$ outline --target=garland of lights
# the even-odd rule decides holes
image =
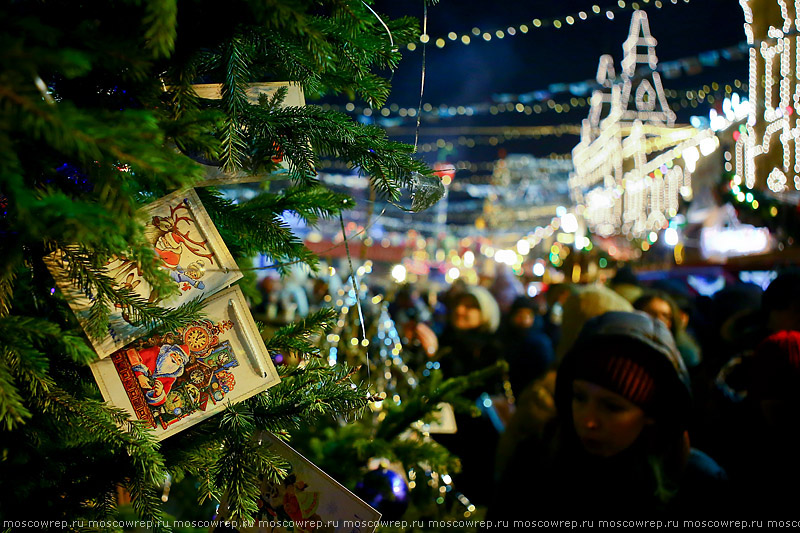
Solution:
[[[734,159],[736,176],[743,177],[745,189],[753,189],[759,181],[764,183],[771,192],[779,194],[800,190],[800,124],[796,110],[800,107],[800,85],[796,83],[800,70],[800,36],[796,35],[800,27],[800,0],[795,0],[792,6],[788,0],[776,0],[780,10],[782,23],[780,27],[769,26],[763,40],[757,41],[754,32],[754,19],[749,0],[738,0],[745,17],[745,33],[749,46],[749,100],[753,105],[744,131],[735,133]],[[780,80],[778,84],[773,83],[776,77]],[[763,79],[771,83],[758,83]]]
[[[436,106],[426,102],[422,108],[424,117],[446,118],[458,116],[493,115],[508,113],[540,114],[548,112],[565,113],[574,108],[583,108],[591,105],[591,98],[573,97],[567,101],[557,102],[553,99],[543,99],[541,104],[525,104],[519,101],[523,95],[508,94],[502,97],[512,101],[501,103],[481,103],[458,106],[443,104]],[[702,88],[685,90],[664,90],[667,98],[676,102],[673,106],[680,108],[695,108],[706,101],[711,104],[722,97],[723,86],[714,81],[710,86],[706,84]],[[394,103],[377,110],[349,103],[342,106],[334,104],[322,104],[322,109],[348,113],[362,116],[389,119],[404,118],[416,118],[418,109],[411,107],[402,107]],[[735,79],[732,86],[728,84],[724,86],[724,95],[728,96],[734,93],[735,89],[748,90],[748,84]]]
[[[525,221],[529,227],[545,219],[549,219],[554,231],[558,227],[554,217],[558,212],[557,204],[568,204],[566,182],[573,165],[569,159],[554,159],[525,156],[508,156],[491,164],[492,176],[481,177],[483,183],[470,183],[464,178],[448,185],[449,190],[462,190],[475,199],[458,202],[447,208],[452,233],[470,232],[484,228],[476,217],[482,218],[484,223],[491,227],[492,234],[497,234],[498,226],[507,226],[508,219],[504,222],[499,219],[513,217],[512,227],[519,227],[518,222]],[[384,212],[379,219],[383,229],[405,231],[411,229],[427,233],[440,233],[441,225],[435,222],[424,222],[418,217],[411,225],[404,216],[396,217]],[[328,185],[342,187],[352,190],[365,189],[369,183],[367,177],[350,174],[338,174],[321,172],[318,179]],[[487,211],[487,207],[502,197],[505,208],[501,213]],[[454,164],[442,163],[454,172],[458,166],[463,170],[472,165],[467,162]],[[541,230],[539,236],[532,232],[529,236],[529,245],[534,246],[542,239]],[[518,230],[512,230],[511,234],[518,234]],[[457,231],[453,226],[462,226]]]
[[[679,198],[691,199],[691,174],[701,153],[708,156],[719,144],[711,130],[699,132],[692,127],[674,127],[675,114],[669,107],[657,68],[656,42],[650,33],[646,12],[636,11],[632,17],[629,35],[623,44],[622,81],[617,81],[611,56],[600,57],[597,80],[602,88],[594,92],[588,118],[583,121],[580,141],[573,151],[574,172],[570,178],[570,189],[579,211],[592,229],[601,236],[623,233],[636,237],[665,228],[669,219],[677,215]],[[648,74],[639,76],[643,70]],[[647,158],[657,152],[654,158]]]
[[[439,48],[443,48],[448,45],[448,41],[452,44],[470,45],[474,38],[481,38],[485,41],[490,41],[494,38],[500,39],[526,34],[530,31],[537,29],[551,27],[558,29],[592,18],[604,17],[610,20],[614,19],[616,14],[631,10],[636,11],[649,4],[650,0],[635,1],[628,3],[624,0],[618,0],[617,5],[604,9],[597,5],[593,5],[591,9],[559,17],[548,19],[533,18],[529,27],[528,23],[506,28],[487,31],[477,27],[472,28],[471,32],[460,35],[452,31],[447,34],[447,40],[441,36],[432,41]],[[658,10],[666,4],[678,4],[680,0],[655,0],[653,4]],[[425,33],[420,36],[420,42],[424,44],[431,42],[431,36]],[[408,50],[413,51],[418,48],[414,42],[407,45]],[[690,3],[690,0],[683,0],[683,3]]]

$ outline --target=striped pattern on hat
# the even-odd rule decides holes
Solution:
[[[637,405],[646,405],[652,400],[655,389],[655,382],[652,376],[640,365],[626,357],[613,356],[608,359],[606,367],[607,377],[614,391]]]

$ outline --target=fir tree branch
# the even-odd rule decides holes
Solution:
[[[173,174],[180,173],[166,178],[175,188],[191,182],[183,177],[195,178],[198,174],[198,168],[187,159],[164,148],[163,134],[158,128],[158,119],[150,111],[128,110],[113,113],[99,112],[97,117],[78,109],[69,102],[62,102],[57,106],[49,106],[34,99],[35,95],[24,95],[7,86],[0,85],[0,112],[11,120],[11,124],[35,140],[58,146],[63,153],[80,161],[88,163],[95,160],[109,160],[129,164],[141,172]]]
[[[227,510],[231,518],[239,520],[252,520],[258,508],[255,502],[260,494],[260,478],[263,466],[262,462],[261,447],[253,437],[254,427],[252,415],[244,404],[230,406],[223,414],[220,428],[225,434],[224,442],[225,452],[215,466],[215,485],[224,489]]]
[[[165,479],[166,472],[162,456],[158,453],[159,445],[153,434],[138,421],[129,421],[127,413],[123,410],[109,407],[101,403],[90,400],[79,400],[60,389],[54,387],[47,396],[37,400],[37,405],[43,412],[48,413],[63,422],[60,426],[66,439],[71,438],[70,433],[79,428],[81,441],[85,443],[87,439],[110,446],[114,451],[127,458],[136,473],[127,484],[132,496],[133,508],[141,518],[155,523],[159,521],[164,522],[164,517],[160,509],[161,503],[155,492],[156,485]],[[128,431],[121,429],[122,425],[127,425]]]
[[[300,320],[279,328],[267,342],[265,347],[271,352],[279,352],[285,350],[313,356],[319,356],[319,348],[312,343],[312,337],[319,334],[328,333],[332,328],[339,312],[332,308],[325,308],[312,313]]]
[[[223,61],[225,65],[225,77],[222,84],[222,105],[226,115],[221,134],[221,147],[223,170],[232,172],[242,168],[246,150],[246,146],[241,128],[240,117],[248,106],[247,97],[247,85],[250,62],[244,51],[245,44],[240,36],[236,36],[223,48]]]
[[[101,310],[108,307],[106,301],[119,305],[128,312],[131,322],[151,329],[155,328],[176,329],[204,316],[202,300],[198,299],[187,302],[176,308],[163,308],[151,303],[130,289],[116,286],[115,280],[96,267],[91,257],[84,252],[68,247],[60,250],[66,260],[69,276],[81,290],[95,295],[96,300],[92,308],[89,322],[104,322],[107,315],[103,315]],[[90,331],[104,331],[98,327],[90,327]]]
[[[96,353],[78,336],[64,331],[55,323],[34,317],[13,315],[0,318],[0,338],[6,339],[7,345],[16,348],[30,349],[35,346],[42,347],[53,345],[74,361],[81,363],[88,363],[97,359]]]
[[[273,143],[280,145],[286,160],[290,161],[290,172],[293,178],[306,182],[314,177],[312,169],[316,167],[316,158],[326,156],[334,157],[348,162],[355,168],[360,168],[367,174],[378,191],[393,200],[399,198],[401,187],[413,187],[412,173],[417,172],[424,175],[431,175],[432,171],[422,162],[411,157],[412,146],[389,140],[383,130],[375,126],[356,124],[346,115],[312,106],[283,108],[278,110],[270,110],[255,106],[250,111],[248,131],[252,136],[256,151],[253,157],[256,161],[272,157]],[[313,152],[308,149],[309,144],[314,148]]]
[[[4,317],[9,314],[12,306],[13,286],[16,275],[13,269],[13,262],[6,271],[0,274],[0,317]]]
[[[12,372],[16,375],[18,381],[27,383],[30,397],[42,397],[48,394],[56,385],[52,378],[48,375],[49,365],[49,361],[42,352],[30,347],[20,346],[10,346],[4,353],[5,359]]]
[[[235,205],[229,200],[222,198],[219,194],[207,191],[197,191],[204,206],[215,223],[221,235],[234,255],[251,256],[260,253],[269,255],[277,262],[300,261],[315,269],[318,260],[291,231],[288,225],[279,217],[280,213],[265,211],[249,211],[243,204]],[[278,271],[286,271],[284,267]]]
[[[283,213],[287,211],[291,211],[308,224],[313,225],[321,218],[333,218],[341,212],[348,206],[354,205],[352,199],[349,195],[334,192],[322,186],[313,186],[308,188],[300,187],[292,187],[279,194],[263,193],[245,202],[239,204],[238,211],[243,214],[256,215],[265,211],[276,213]]]
[[[465,391],[483,383],[490,378],[507,370],[509,365],[504,361],[499,361],[493,365],[483,369],[475,371],[465,376],[450,378],[440,384],[435,382],[433,387],[422,382],[412,397],[403,402],[403,409],[388,409],[386,417],[376,433],[376,438],[388,441],[400,434],[414,422],[420,419],[437,406],[440,402],[451,401]]]
[[[32,416],[29,410],[25,407],[10,370],[7,365],[7,361],[11,354],[9,348],[5,348],[0,352],[3,356],[0,360],[0,423],[4,426],[6,430],[11,430],[24,423],[24,420]]]
[[[177,16],[178,8],[176,0],[152,0],[145,3],[145,7],[146,13],[144,17],[143,22],[146,27],[144,34],[147,48],[152,50],[154,57],[165,57],[169,56],[174,47],[177,30]]]
[[[310,359],[305,367],[288,370],[278,385],[248,401],[250,403],[258,426],[274,432],[289,427],[297,428],[305,421],[310,421],[323,416],[339,416],[346,419],[357,418],[372,400],[364,384],[356,385],[351,379],[354,371],[345,365],[340,364],[329,368],[327,362],[320,359]]]

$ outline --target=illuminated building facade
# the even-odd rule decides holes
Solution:
[[[656,41],[651,35],[647,16],[644,11],[635,11],[632,18],[629,35],[623,45],[622,69],[619,78],[615,73],[613,58],[607,55],[600,58],[597,79],[600,88],[593,92],[589,116],[582,122],[581,139],[573,150],[574,172],[570,178],[570,192],[579,212],[594,233],[604,236],[623,234],[640,237],[648,232],[662,230],[678,212],[680,198],[692,199],[691,175],[701,154],[706,155],[717,149],[718,141],[711,130],[699,131],[690,126],[675,126],[675,113],[669,107],[657,68]]]

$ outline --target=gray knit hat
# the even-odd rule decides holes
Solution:
[[[584,379],[600,385],[621,395],[640,406],[657,419],[682,430],[688,422],[691,399],[688,373],[670,332],[660,321],[643,312],[612,311],[595,317],[586,322],[570,352],[566,355],[558,371],[556,389],[556,403],[560,412],[570,412],[572,392],[572,382],[576,379]]]

